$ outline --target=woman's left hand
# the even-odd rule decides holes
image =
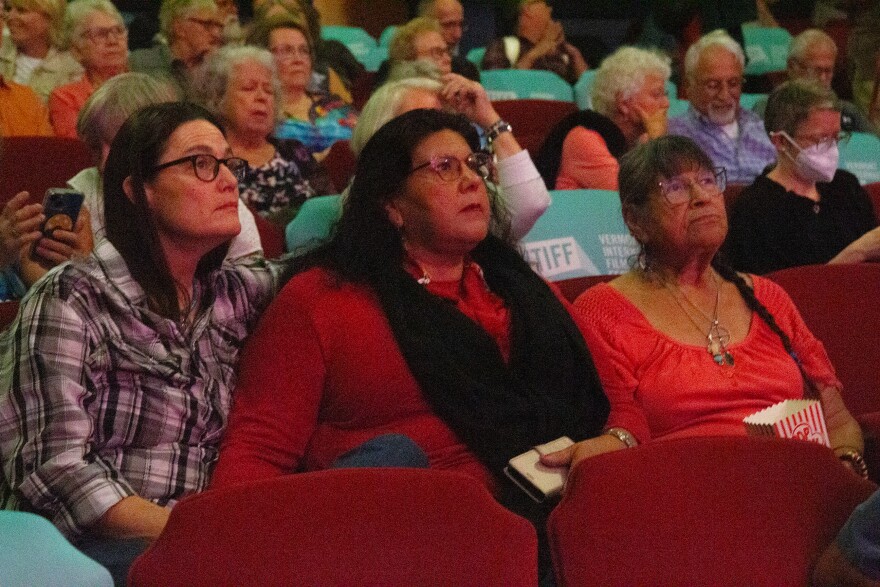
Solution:
[[[559,451],[540,456],[541,464],[551,467],[569,466],[571,469],[584,459],[608,452],[624,449],[626,445],[614,436],[607,434],[602,434],[597,437],[579,442]]]
[[[496,122],[500,118],[493,106],[485,89],[479,83],[454,73],[444,74],[441,80],[443,86],[440,92],[441,100],[456,112],[462,114],[470,120],[483,128],[487,128]]]

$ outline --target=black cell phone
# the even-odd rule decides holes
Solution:
[[[46,191],[43,204],[45,220],[40,229],[44,236],[51,238],[54,231],[60,229],[72,231],[77,221],[84,198],[84,194],[74,189],[64,188],[51,188]]]

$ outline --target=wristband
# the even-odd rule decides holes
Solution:
[[[840,460],[849,463],[855,473],[866,479],[868,478],[868,469],[863,456],[860,452],[854,449],[849,449],[838,455]]]
[[[605,430],[604,434],[610,435],[616,438],[626,445],[627,448],[632,448],[638,445],[638,441],[636,439],[630,432],[623,428],[613,427]]]
[[[501,119],[499,119],[487,129],[486,136],[487,142],[491,145],[497,138],[501,134],[507,132],[512,132],[512,128],[509,123]]]

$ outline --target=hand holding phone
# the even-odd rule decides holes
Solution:
[[[44,236],[51,238],[54,230],[61,229],[69,231],[73,231],[85,196],[80,192],[72,189],[62,188],[50,188],[46,193],[43,204],[43,211],[45,218],[41,230]]]
[[[552,441],[535,447],[531,450],[510,459],[503,472],[535,501],[540,503],[561,493],[568,475],[569,467],[549,467],[539,462],[542,455],[558,451],[575,444],[569,437],[564,436]]]
[[[84,199],[84,195],[76,190],[64,188],[50,188],[46,193],[43,203],[43,214],[45,219],[40,227],[41,238],[34,242],[31,252],[31,256],[43,264],[54,265],[53,261],[42,257],[36,252],[42,238],[54,239],[53,235],[56,230],[74,231]]]

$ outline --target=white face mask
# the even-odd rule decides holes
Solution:
[[[802,149],[785,131],[779,131],[781,135],[793,145],[799,149],[797,156],[793,157],[786,151],[786,155],[794,162],[797,174],[803,179],[810,182],[831,182],[838,167],[839,159],[839,150],[836,141],[826,145],[818,144]]]

